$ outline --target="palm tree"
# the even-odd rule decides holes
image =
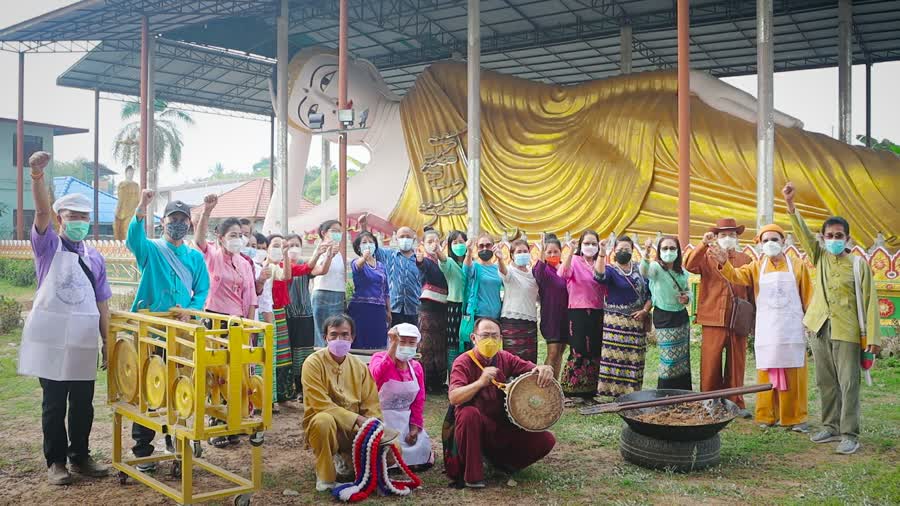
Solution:
[[[158,168],[163,160],[167,158],[170,165],[175,173],[180,168],[181,152],[183,145],[182,135],[179,129],[180,123],[189,126],[194,124],[193,118],[185,112],[168,107],[168,103],[163,100],[156,100],[154,104],[154,152],[150,154],[152,167]],[[115,140],[114,157],[123,165],[132,165],[139,168],[140,160],[139,136],[140,132],[140,106],[138,102],[127,102],[122,106],[121,119],[126,120],[139,118],[126,124],[118,133]]]

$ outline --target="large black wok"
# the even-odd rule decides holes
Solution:
[[[633,430],[643,435],[657,439],[677,441],[691,441],[704,440],[712,437],[716,434],[738,415],[739,407],[728,399],[714,399],[705,402],[723,402],[729,417],[720,421],[703,425],[686,426],[682,425],[664,425],[645,422],[632,418],[637,415],[657,412],[669,409],[671,406],[654,407],[630,410],[619,412],[619,414]],[[647,401],[675,395],[680,395],[694,393],[687,390],[667,389],[638,391],[618,397],[615,402],[620,403],[635,401]]]

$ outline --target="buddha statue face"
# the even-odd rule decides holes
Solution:
[[[293,129],[315,133],[309,126],[309,114],[324,114],[324,123],[320,130],[333,130],[341,127],[338,121],[338,59],[336,51],[322,48],[307,48],[297,53],[290,62],[289,71],[288,121]],[[400,100],[388,88],[375,67],[369,61],[352,59],[348,60],[348,100],[352,101],[352,108],[355,112],[355,121],[352,128],[360,128],[363,115],[367,114],[365,126],[373,125],[379,110],[379,104],[386,100]],[[360,131],[349,132],[349,144],[360,144],[367,131]],[[329,140],[337,141],[337,134],[328,134]]]

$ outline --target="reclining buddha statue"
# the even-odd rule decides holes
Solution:
[[[481,228],[496,234],[506,231],[577,233],[589,227],[602,233],[676,233],[678,190],[677,79],[675,71],[644,72],[566,86],[544,84],[484,70],[481,79]],[[358,119],[365,113],[365,129],[348,133],[349,145],[365,145],[371,154],[370,163],[348,182],[348,213],[366,213],[419,230],[428,224],[443,232],[467,227],[466,156],[466,66],[457,62],[437,62],[424,70],[404,97],[394,95],[371,62],[350,59],[347,90]],[[900,181],[900,156],[849,145],[821,134],[806,132],[799,120],[776,111],[774,187],[793,181],[798,191],[797,207],[810,222],[817,222],[835,213],[848,218],[855,241],[870,245],[880,231],[889,247],[900,247],[900,210],[896,204]],[[691,236],[698,238],[721,217],[733,217],[750,226],[756,222],[756,100],[750,95],[702,72],[691,72]],[[289,66],[288,109],[290,132],[288,229],[305,232],[338,215],[337,197],[300,214],[300,199],[312,134],[307,121],[310,113],[324,113],[324,130],[337,129],[337,53],[331,49],[307,48],[294,55]],[[267,215],[265,230],[280,229],[280,198],[275,195]],[[776,201],[776,221],[788,225],[783,203]]]

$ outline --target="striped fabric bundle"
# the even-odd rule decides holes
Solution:
[[[420,486],[422,482],[408,467],[402,459],[401,453],[394,444],[381,448],[380,443],[383,436],[384,427],[381,421],[374,418],[369,418],[354,438],[353,447],[353,458],[356,481],[336,486],[332,491],[334,497],[345,502],[358,502],[367,498],[377,489],[382,495],[408,495],[416,488]],[[388,474],[387,457],[389,452],[392,452],[396,461],[409,480],[391,480]]]

